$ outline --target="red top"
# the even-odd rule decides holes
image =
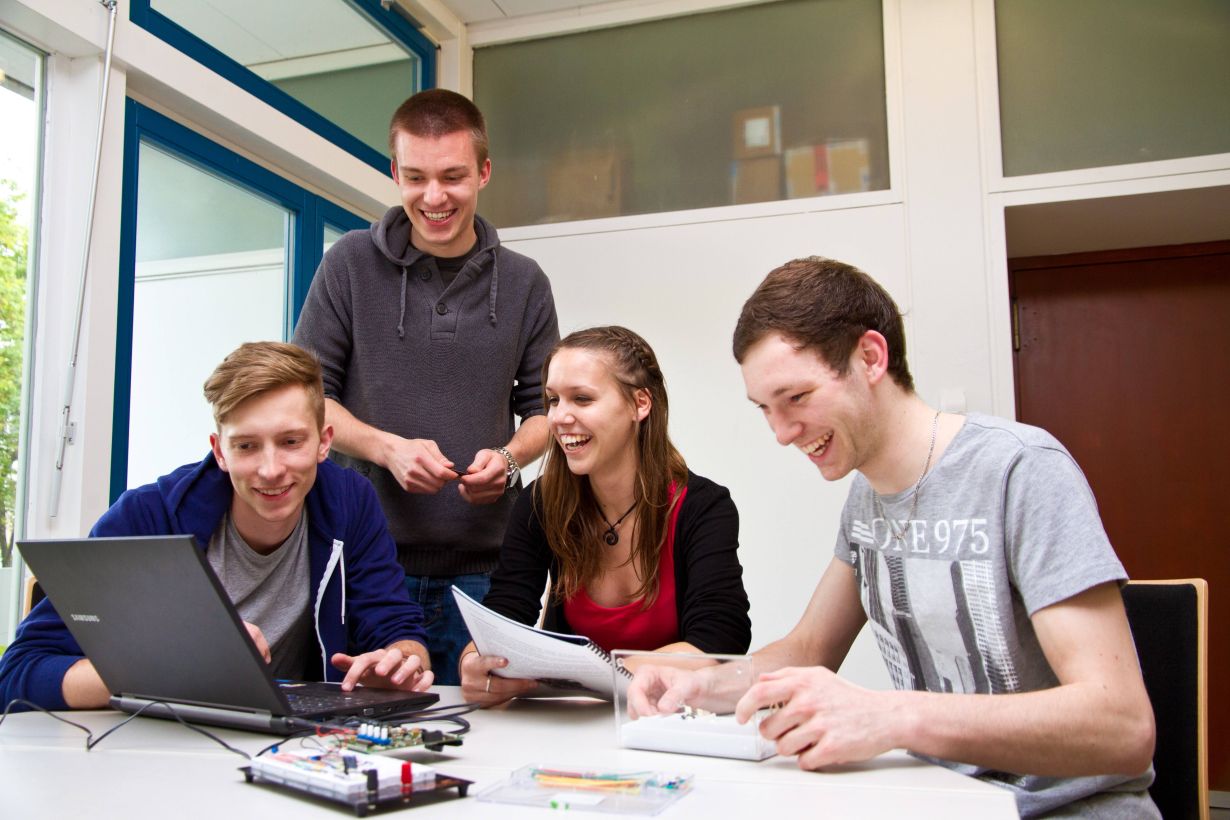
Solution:
[[[566,620],[576,634],[585,636],[608,652],[617,649],[653,650],[680,640],[675,582],[675,570],[673,556],[676,525],[679,513],[687,493],[686,485],[680,493],[668,520],[668,526],[658,568],[658,595],[651,607],[643,609],[643,598],[618,607],[604,607],[592,601],[585,588],[581,588],[575,596],[564,602],[563,609]],[[675,486],[672,482],[669,492],[674,498]]]

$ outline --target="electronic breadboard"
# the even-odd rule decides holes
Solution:
[[[373,754],[348,750],[303,749],[273,751],[255,758],[242,770],[248,783],[269,784],[349,806],[359,818],[377,811],[409,807],[417,800],[455,788],[459,797],[465,797],[471,781],[443,775],[430,766]]]

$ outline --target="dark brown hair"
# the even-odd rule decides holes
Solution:
[[[792,260],[770,272],[744,305],[733,336],[733,351],[736,361],[741,362],[750,348],[768,334],[776,332],[805,349],[814,350],[828,366],[842,377],[847,373],[851,356],[864,332],[874,329],[886,339],[888,347],[888,373],[899,387],[913,393],[914,383],[907,363],[903,317],[892,297],[871,276],[850,265],[820,256]]]
[[[543,382],[545,386],[549,365],[559,350],[580,349],[598,353],[607,363],[626,400],[633,405],[637,390],[646,389],[653,403],[648,415],[640,422],[635,440],[638,459],[634,492],[638,525],[629,561],[636,567],[641,584],[636,593],[648,607],[657,596],[660,557],[674,500],[668,494],[673,481],[679,492],[686,485],[688,474],[685,461],[668,436],[668,402],[664,378],[652,349],[641,336],[623,327],[609,326],[576,331],[559,342],[547,357],[543,367]],[[534,488],[549,546],[560,564],[560,576],[555,582],[554,595],[561,601],[572,597],[583,587],[601,574],[602,536],[607,528],[587,477],[572,474],[557,441],[552,440],[545,455],[543,471]]]
[[[220,426],[234,409],[248,399],[290,385],[300,385],[306,390],[318,429],[323,429],[325,416],[321,366],[315,356],[302,348],[288,343],[267,341],[245,343],[228,355],[204,383],[204,396],[212,406],[215,422]]]
[[[398,132],[405,132],[417,137],[436,138],[461,131],[469,132],[480,169],[486,161],[489,148],[485,121],[481,112],[473,102],[461,94],[445,89],[430,89],[415,94],[400,105],[391,118],[389,133],[389,145],[391,154],[396,162],[396,140]]]

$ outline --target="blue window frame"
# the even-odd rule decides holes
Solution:
[[[117,317],[116,358],[110,497],[113,503],[127,486],[132,377],[134,308],[137,261],[138,189],[141,143],[158,148],[287,210],[290,214],[285,235],[287,281],[282,338],[289,340],[315,271],[322,258],[325,225],[343,231],[368,227],[369,221],[303,189],[276,174],[219,145],[167,117],[130,99],[126,105]]]
[[[151,7],[151,0],[130,0],[130,19],[185,54],[272,106],[280,110],[383,173],[388,172],[389,158],[334,122],[293,97],[223,52]],[[386,10],[378,0],[335,0],[351,7],[418,58],[419,72],[413,90],[434,88],[436,80],[436,46],[402,17],[390,10]],[[294,10],[288,5],[288,13]]]
[[[293,315],[287,331],[289,337],[293,332],[294,325],[304,302],[314,273],[323,258],[323,238],[326,227],[330,227],[341,233],[351,230],[364,229],[370,226],[370,221],[354,214],[329,201],[313,196],[314,204],[311,235],[314,239],[309,256],[305,261],[308,275],[295,278],[292,283],[293,303]]]

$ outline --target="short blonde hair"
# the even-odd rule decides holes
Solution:
[[[204,383],[204,395],[211,405],[216,424],[220,426],[234,409],[248,399],[290,385],[301,385],[307,392],[318,428],[324,428],[324,398],[321,367],[317,358],[311,353],[295,345],[281,342],[264,341],[244,343],[226,357]]]

